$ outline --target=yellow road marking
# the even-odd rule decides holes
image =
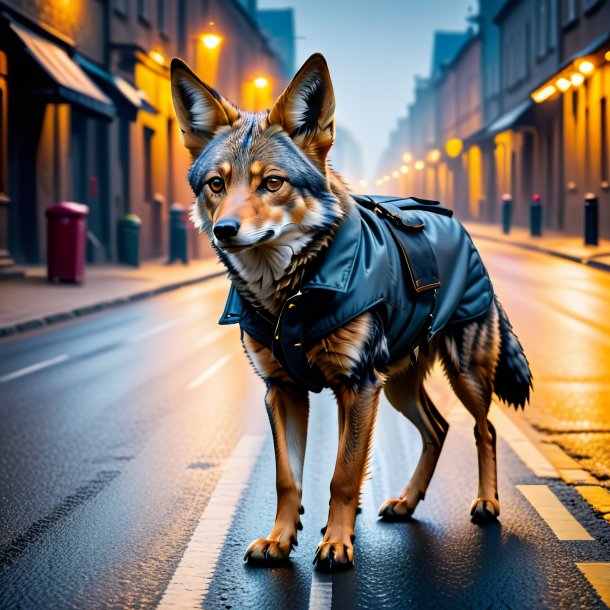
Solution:
[[[563,505],[547,485],[517,485],[517,489],[522,493],[556,535],[559,540],[594,540],[588,533]]]
[[[559,478],[558,472],[548,460],[524,433],[511,420],[496,404],[492,404],[490,411],[490,418],[496,429],[500,435],[509,445],[524,463],[536,476],[546,478]]]
[[[597,511],[603,514],[605,519],[607,519],[610,523],[610,492],[607,490],[599,486],[577,486],[576,489],[587,502]]]
[[[586,471],[582,469],[576,468],[578,469],[559,469],[559,473],[562,479],[566,482],[570,484],[592,484],[597,483],[597,479],[594,478],[591,474]]]
[[[603,603],[610,608],[610,563],[601,563],[576,563],[577,567],[580,569],[601,598]]]

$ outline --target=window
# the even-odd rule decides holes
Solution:
[[[152,202],[154,190],[153,187],[153,171],[152,142],[155,132],[151,129],[147,127],[144,127],[144,155],[143,153],[144,161],[144,197],[146,202]]]
[[[584,0],[584,8],[585,12],[587,12],[593,9],[600,4],[602,0]]]
[[[114,10],[117,13],[123,16],[127,16],[128,8],[128,0],[114,0],[113,4]]]
[[[139,19],[145,21],[146,23],[150,23],[150,0],[138,0],[138,15]]]
[[[0,77],[0,194],[6,192],[6,186],[4,182],[5,177],[4,166],[5,161],[4,156],[5,141],[4,140],[5,136],[4,129],[4,91],[1,85],[3,84],[2,77]]]
[[[537,55],[539,59],[546,55],[548,47],[547,34],[548,30],[547,7],[547,0],[537,0]]]
[[[548,33],[549,45],[549,49],[554,50],[557,45],[558,24],[557,11],[557,4],[558,0],[550,0],[549,4],[548,19],[549,29]]]
[[[600,151],[601,169],[600,173],[601,181],[609,182],[610,174],[609,160],[608,137],[607,104],[606,97],[600,99],[601,130],[600,135],[601,139],[600,146]]]
[[[578,17],[577,10],[577,0],[563,0],[562,5],[562,21],[564,26],[570,25],[576,21]]]
[[[158,0],[157,11],[158,28],[160,33],[166,38],[168,38],[167,8],[165,0]]]

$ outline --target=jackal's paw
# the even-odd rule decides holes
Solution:
[[[406,499],[396,498],[391,498],[385,502],[380,508],[378,514],[381,518],[387,521],[409,521],[416,507],[410,505]]]
[[[275,565],[288,563],[288,558],[293,547],[291,540],[283,541],[267,539],[256,539],[249,546],[244,556],[244,560],[248,560],[248,563],[254,565]]]
[[[495,522],[500,513],[500,507],[497,499],[483,498],[478,498],[473,501],[470,510],[471,518],[474,523],[482,524],[486,523]]]
[[[354,564],[353,560],[354,554],[353,546],[337,541],[322,541],[318,546],[313,562],[318,570],[328,572],[336,572],[352,568]]]

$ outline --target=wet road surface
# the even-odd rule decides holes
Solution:
[[[269,570],[244,566],[242,556],[251,539],[268,534],[275,512],[272,446],[263,405],[263,384],[250,371],[235,328],[217,328],[227,288],[226,280],[218,280],[0,343],[0,608],[153,608],[157,606],[323,608],[442,608],[469,607],[548,608],[604,607],[577,564],[610,561],[610,525],[594,513],[573,488],[559,480],[536,477],[499,433],[499,474],[502,523],[484,528],[470,523],[468,508],[476,493],[476,458],[471,419],[437,375],[430,382],[430,392],[452,425],[432,485],[410,524],[383,524],[376,519],[377,506],[404,487],[422,446],[416,431],[383,401],[376,433],[370,480],[366,482],[356,529],[356,569],[330,577],[313,572],[311,563],[328,508],[328,488],[336,450],[336,410],[328,393],[313,397],[304,480],[304,527],[291,567]],[[481,242],[480,247],[497,290],[530,358],[537,388],[526,416],[599,474],[608,473],[609,398],[610,330],[606,313],[610,290],[610,275],[541,255]],[[546,486],[590,539],[561,539],[528,498],[533,486]]]

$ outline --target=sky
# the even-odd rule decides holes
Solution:
[[[375,180],[378,161],[398,118],[406,115],[407,104],[412,101],[414,75],[429,76],[433,35],[434,30],[466,30],[468,8],[477,9],[475,0],[257,0],[260,8],[294,7],[297,38],[297,69],[313,52],[322,52],[328,61],[336,97],[337,123],[348,129],[361,146],[365,169],[364,179]]]

